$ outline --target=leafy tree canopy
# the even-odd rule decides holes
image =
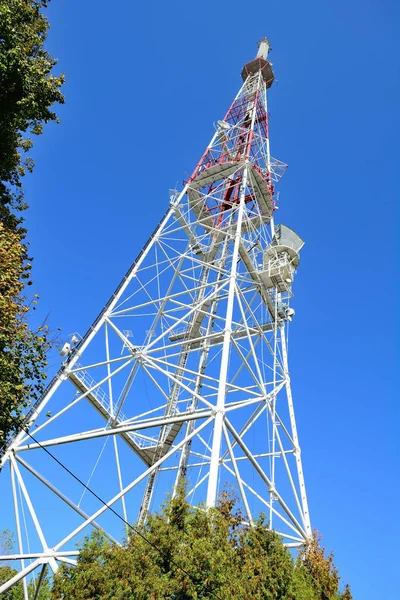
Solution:
[[[13,535],[9,530],[0,531],[0,550],[2,554],[9,554],[13,552],[14,548],[14,542]],[[1,600],[24,600],[23,582],[19,582],[1,595]],[[41,583],[40,590],[35,600],[51,600],[51,586],[48,578],[45,576]],[[0,585],[4,583],[16,575],[17,571],[9,565],[0,562]],[[32,578],[27,584],[28,597],[34,599],[38,581]]]
[[[2,600],[24,600],[24,594],[22,581],[5,591],[1,596]],[[45,578],[41,583],[39,591],[36,600],[51,600],[51,584],[48,578]],[[18,572],[10,566],[0,566],[0,585],[13,577]],[[35,597],[38,581],[37,579],[31,579],[27,584],[28,599],[31,599]]]
[[[45,50],[44,45],[49,25],[41,11],[49,3],[45,0],[2,0],[0,4],[0,454],[8,437],[18,428],[25,418],[24,409],[41,394],[44,385],[47,347],[47,331],[45,327],[33,332],[28,325],[28,315],[38,301],[36,297],[28,303],[24,295],[26,286],[31,284],[31,262],[28,256],[22,212],[26,208],[22,187],[22,176],[33,168],[33,160],[25,154],[33,145],[31,135],[41,135],[44,123],[58,120],[51,108],[54,103],[64,101],[60,89],[63,83],[63,76],[57,77],[51,73],[57,61]]]

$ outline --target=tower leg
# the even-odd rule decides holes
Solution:
[[[12,492],[13,498],[15,518],[17,533],[17,537],[19,553],[22,554],[23,552],[23,548],[21,530],[19,514],[18,501],[16,490],[15,478],[15,474],[13,466],[10,461],[11,481]],[[27,582],[25,577],[22,582],[23,590],[24,600],[29,600],[28,597]],[[25,563],[22,558],[20,562],[22,572],[25,568]]]
[[[232,257],[227,306],[225,320],[225,325],[218,390],[214,423],[214,430],[212,446],[210,467],[206,501],[207,506],[211,507],[215,506],[217,494],[219,464],[220,462],[220,452],[223,428],[225,400],[232,327],[232,319],[235,294],[237,271],[237,266],[245,201],[245,193],[248,175],[248,167],[246,166],[243,175],[242,185],[240,199]]]
[[[312,534],[308,505],[306,490],[303,471],[300,448],[298,438],[297,428],[294,410],[290,379],[288,364],[288,356],[284,326],[282,326],[282,330],[281,343],[283,363],[286,380],[286,385],[285,383],[289,412],[289,416],[291,425],[292,435],[295,446],[295,455],[298,479],[300,488],[300,494],[303,513],[303,523],[307,535],[311,538]]]

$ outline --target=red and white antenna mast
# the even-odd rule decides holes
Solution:
[[[121,535],[120,523],[107,507],[114,507],[127,521],[143,523],[149,510],[159,504],[185,477],[189,502],[213,506],[223,485],[234,486],[249,524],[260,510],[267,512],[271,526],[281,534],[286,545],[299,548],[312,536],[291,389],[287,350],[287,331],[294,314],[291,304],[293,282],[304,241],[288,226],[274,223],[275,189],[287,166],[270,155],[267,95],[275,77],[268,56],[270,45],[266,37],[259,43],[257,56],[242,67],[243,84],[223,119],[216,122],[214,136],[181,192],[173,191],[166,213],[110,299],[83,338],[68,347],[61,368],[27,418],[27,426],[35,440],[24,430],[10,440],[2,456],[3,477],[11,473],[10,497],[14,505],[19,552],[10,557],[21,565],[21,572],[0,588],[0,593],[36,569],[56,571],[59,562],[75,562],[76,543],[92,526],[102,530],[113,541]],[[51,452],[107,503],[98,504],[45,451]],[[28,522],[24,530],[21,525],[22,510]]]

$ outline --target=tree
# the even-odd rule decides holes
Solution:
[[[9,530],[0,531],[0,552],[3,554],[9,554],[13,552],[14,544],[14,536]],[[23,586],[22,582],[20,582],[2,594],[2,600],[24,600]],[[10,565],[2,563],[4,564],[0,564],[0,585],[6,582],[17,574],[17,570],[13,569]],[[51,600],[51,588],[49,580],[45,577],[42,582],[41,585],[37,600]],[[29,598],[33,598],[36,590],[37,583],[33,578],[27,583],[28,594]]]
[[[46,326],[41,327],[39,331],[33,331],[28,327],[27,318],[30,308],[25,302],[25,298],[21,293],[24,288],[27,274],[29,276],[30,263],[24,260],[25,248],[21,241],[21,236],[19,232],[8,229],[0,221],[0,408],[0,446],[5,443],[6,437],[18,427],[18,423],[23,421],[25,416],[23,411],[28,405],[30,400],[35,400],[42,391],[46,361],[46,352],[48,347]]]
[[[49,25],[41,10],[47,6],[47,0],[2,0],[0,7],[0,453],[10,435],[20,427],[25,418],[25,409],[43,392],[49,335],[45,326],[34,332],[28,325],[29,314],[37,302],[37,296],[29,302],[24,294],[26,287],[31,284],[31,262],[28,256],[26,237],[22,214],[26,207],[22,186],[22,179],[26,172],[32,170],[34,164],[31,158],[25,154],[34,145],[30,136],[42,134],[44,123],[57,120],[57,115],[50,109],[55,102],[64,103],[60,89],[64,80],[63,76],[54,76],[51,72],[57,61],[43,48]]]
[[[122,546],[110,545],[98,531],[85,540],[76,567],[62,566],[54,579],[52,598],[67,600],[88,600],[94,598],[101,600],[149,600],[173,599],[178,600],[205,599],[300,600],[350,600],[352,596],[345,596],[339,593],[337,571],[323,574],[324,590],[329,589],[329,597],[322,596],[318,573],[313,567],[314,555],[308,563],[302,556],[295,560],[276,533],[268,528],[262,514],[253,527],[243,526],[243,516],[235,508],[235,501],[225,493],[215,509],[193,508],[185,500],[182,492],[165,504],[160,514],[150,516],[146,525],[137,533],[133,532]],[[331,576],[332,580],[328,585],[326,578]]]
[[[23,585],[21,580],[1,595],[2,600],[24,600]],[[46,577],[41,583],[40,590],[35,600],[51,600],[51,585],[48,579]],[[7,565],[8,566],[0,566],[0,585],[7,581],[17,574],[17,570],[14,569]],[[28,598],[34,598],[38,581],[32,578],[27,584]]]

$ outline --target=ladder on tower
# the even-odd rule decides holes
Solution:
[[[161,430],[156,448],[154,452],[152,464],[154,464],[167,453],[177,436],[182,426],[181,422],[170,425],[164,425]],[[168,403],[164,416],[167,418],[176,413],[176,408],[180,387],[180,381],[182,380],[189,352],[186,348],[180,355],[176,372],[176,380],[172,387]],[[150,504],[158,469],[154,469],[149,476],[146,486],[141,506],[138,517],[138,524],[141,525],[145,522]]]
[[[186,365],[190,351],[190,344],[183,344],[179,357],[175,375],[175,380],[172,386],[164,417],[168,418],[178,409],[176,408],[180,390],[180,385],[184,375]],[[153,464],[159,460],[168,450],[177,436],[184,423],[180,422],[172,425],[164,425],[161,430],[159,437],[158,443],[153,460]],[[150,475],[147,482],[138,518],[138,524],[140,525],[144,523],[147,517],[158,469],[154,469]],[[205,314],[201,308],[193,312],[189,329],[188,339],[196,337],[195,333],[200,327],[201,321],[203,317],[199,318],[199,314]],[[204,298],[210,267],[206,266],[203,270],[200,280],[200,288],[197,297],[197,303],[200,304]],[[174,338],[170,336],[170,341]]]

